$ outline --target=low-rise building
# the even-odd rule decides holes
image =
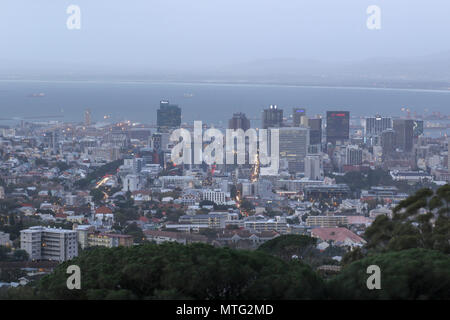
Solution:
[[[196,243],[207,243],[208,241],[206,236],[179,232],[164,231],[152,230],[146,230],[144,232],[147,238],[147,240],[156,242],[158,244],[165,242],[175,242],[183,244]]]
[[[433,176],[427,173],[428,172],[418,171],[401,171],[395,170],[390,172],[390,174],[394,181],[399,181],[416,182],[422,182],[426,180],[429,181],[433,181]]]
[[[98,246],[110,248],[121,246],[129,247],[133,245],[133,237],[129,235],[116,234],[112,233],[101,233],[97,234],[93,233],[88,235],[88,246],[93,247]]]
[[[0,246],[9,246],[11,245],[10,236],[8,233],[3,233],[5,232],[0,231]]]
[[[308,216],[306,220],[306,222],[307,226],[312,227],[335,227],[339,226],[346,225],[348,224],[348,220],[347,216],[327,215],[319,215],[317,216]]]
[[[311,236],[327,242],[331,242],[335,245],[339,246],[360,247],[364,245],[367,242],[353,232],[346,228],[337,227],[335,228],[315,228],[311,230]]]
[[[266,231],[275,231],[281,234],[284,234],[288,232],[288,225],[285,219],[277,217],[276,219],[259,220],[249,221],[245,221],[244,223],[244,227],[245,229],[259,232]]]
[[[66,261],[78,256],[78,248],[77,235],[76,231],[70,230],[52,228],[48,228],[40,226],[36,226],[21,231],[20,234],[21,249],[26,251],[28,253],[31,260],[47,260]]]

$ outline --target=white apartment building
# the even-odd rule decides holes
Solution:
[[[280,217],[276,217],[276,219],[261,220],[249,221],[245,221],[244,224],[244,228],[249,230],[258,231],[256,232],[269,231],[275,231],[279,233],[283,234],[287,233],[289,227],[285,219]]]
[[[361,165],[362,163],[362,150],[356,145],[350,145],[346,147],[345,152],[346,161],[345,162],[346,165]]]
[[[142,186],[141,179],[140,175],[130,174],[128,174],[123,180],[123,186],[122,191],[128,192],[126,191],[128,191],[132,192],[140,190]]]
[[[226,202],[226,193],[221,191],[220,189],[218,190],[204,190],[202,194],[202,200],[206,200],[214,202],[214,203],[219,205],[227,203]]]
[[[21,231],[20,235],[21,245],[21,249],[26,251],[29,255],[31,260],[45,260],[66,261],[78,256],[78,249],[77,232],[72,230],[59,229],[53,228],[48,228],[40,226],[36,226]]]
[[[174,187],[180,187],[181,189],[188,188],[192,188],[194,183],[194,177],[190,176],[162,176],[158,179],[161,181],[162,185],[163,188]]]
[[[305,177],[309,179],[310,180],[323,180],[324,176],[323,164],[322,157],[319,155],[307,155],[305,159]]]
[[[306,220],[306,225],[310,227],[320,227],[324,228],[337,227],[343,225],[348,225],[348,220],[347,216],[334,216],[320,215],[318,216],[308,216]]]

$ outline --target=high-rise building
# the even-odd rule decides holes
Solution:
[[[285,127],[279,129],[279,145],[280,159],[285,158],[288,163],[289,171],[295,173],[300,172],[304,172],[304,161],[308,151],[309,143],[309,129],[301,127]]]
[[[54,129],[44,133],[44,139],[45,143],[48,147],[50,149],[54,152],[52,153],[57,153],[58,151],[59,145],[59,141],[61,138],[59,132],[55,129]]]
[[[155,151],[159,151],[162,150],[162,135],[159,133],[154,133],[152,136],[152,147]]]
[[[72,230],[59,229],[53,228],[48,228],[40,226],[34,226],[20,232],[21,249],[26,251],[28,253],[31,260],[43,260],[66,261],[78,256],[78,251],[77,232]]]
[[[365,119],[365,136],[367,137],[377,135],[379,135],[384,131],[392,128],[392,118],[386,117],[382,117],[378,115],[374,117],[369,117]]]
[[[181,108],[178,107],[178,105],[171,104],[167,101],[164,100],[160,102],[160,107],[157,111],[157,124],[159,132],[167,132],[175,128],[179,128],[181,124]]]
[[[152,135],[151,142],[151,146],[153,150],[153,154],[152,159],[154,164],[164,164],[165,159],[164,158],[164,152],[162,152],[166,149],[167,145],[167,142],[165,138],[166,134],[159,133],[155,133],[153,134]]]
[[[385,158],[392,154],[395,150],[395,133],[393,129],[387,129],[381,133],[381,137],[380,141],[382,149],[383,158]]]
[[[86,109],[84,115],[84,125],[87,127],[91,125],[91,113],[90,109]]]
[[[347,111],[327,111],[327,120],[326,133],[327,143],[330,143],[334,145],[338,144],[338,142],[343,143],[349,140],[350,124],[350,113]]]
[[[278,109],[277,105],[271,105],[267,110],[266,108],[263,112],[262,121],[262,127],[263,129],[274,128],[278,128],[282,127],[283,119],[283,111],[282,109]]]
[[[249,129],[250,127],[250,120],[246,117],[245,113],[237,112],[239,113],[234,113],[232,118],[229,121],[229,123],[228,128],[234,130],[241,129],[245,131]]]
[[[322,119],[318,118],[316,119],[308,119],[308,123],[310,131],[310,145],[321,145],[322,143]]]
[[[305,159],[305,177],[311,180],[323,180],[324,176],[324,174],[322,158],[320,155],[307,155]]]
[[[293,125],[298,127],[299,126],[308,126],[308,119],[306,115],[306,110],[303,108],[293,108],[293,114],[292,112],[293,121]]]
[[[405,152],[411,152],[413,148],[414,142],[414,120],[404,119],[395,119],[393,123],[393,127],[395,134],[395,147],[400,149]]]
[[[350,145],[346,147],[346,165],[361,165],[362,163],[362,150],[356,145]]]

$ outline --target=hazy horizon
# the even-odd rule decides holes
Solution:
[[[439,1],[398,0],[394,2],[385,0],[350,0],[337,2],[333,0],[309,1],[286,0],[282,2],[271,0],[190,1],[174,0],[132,1],[133,6],[124,1],[86,0],[54,1],[4,0],[0,5],[0,40],[5,44],[0,53],[0,73],[36,71],[53,73],[78,72],[187,72],[208,71],[261,61],[295,60],[300,61],[312,60],[325,64],[349,64],[370,59],[413,59],[438,54],[449,56],[450,44],[444,40],[450,29],[450,4]],[[368,15],[366,11],[369,5],[378,5],[381,9],[381,30],[369,30],[366,25]],[[65,12],[72,3],[81,8],[81,30],[68,30],[66,24],[69,15]]]

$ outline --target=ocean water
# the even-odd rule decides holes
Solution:
[[[156,111],[159,107],[159,100],[168,99],[182,108],[182,122],[190,122],[200,120],[220,126],[226,126],[228,120],[234,112],[245,112],[255,126],[260,125],[261,110],[274,103],[284,110],[285,116],[291,113],[293,107],[305,107],[308,115],[324,114],[328,110],[349,110],[352,116],[362,116],[380,114],[386,116],[397,116],[404,115],[400,108],[407,108],[420,114],[426,109],[430,112],[450,113],[450,91],[383,89],[355,88],[309,87],[272,85],[168,83],[143,82],[73,81],[14,81],[2,80],[0,84],[0,118],[25,117],[63,116],[64,121],[83,121],[83,111],[89,107],[94,121],[103,121],[103,116],[108,115],[112,121],[128,120],[151,124],[156,124]],[[30,95],[44,93],[44,97],[34,97]],[[9,121],[3,120],[4,125]]]

